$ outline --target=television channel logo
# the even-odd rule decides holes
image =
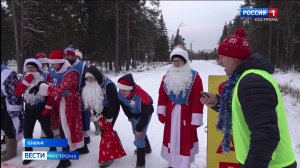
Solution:
[[[255,21],[278,21],[278,8],[241,8],[240,11],[240,17],[243,17],[254,18]]]

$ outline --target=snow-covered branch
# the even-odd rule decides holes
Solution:
[[[29,27],[24,27],[25,30],[29,30],[33,31],[37,33],[45,33],[45,31],[37,30],[33,28]]]

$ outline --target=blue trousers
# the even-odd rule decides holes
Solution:
[[[91,113],[90,115],[90,110],[85,110],[87,109],[82,108],[82,117],[83,131],[87,131],[90,130],[90,119]]]
[[[135,137],[134,144],[137,148],[145,148],[145,139],[148,126],[151,119],[151,115],[146,125],[142,131],[143,132],[143,136],[142,138],[138,138],[135,136],[135,132],[136,126],[138,123],[140,119],[138,119],[132,118],[132,123],[131,121],[133,133]]]

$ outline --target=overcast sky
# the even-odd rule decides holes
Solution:
[[[173,34],[175,35],[178,27],[182,22],[184,26],[180,28],[180,35],[185,38],[186,47],[190,50],[190,44],[192,41],[192,47],[194,51],[206,49],[212,49],[216,47],[219,39],[222,33],[223,27],[225,23],[230,21],[238,14],[240,6],[244,2],[243,1],[160,1],[160,8],[164,17],[168,31],[169,39]]]

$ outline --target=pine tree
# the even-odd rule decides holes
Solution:
[[[14,39],[12,35],[13,35],[12,19],[11,12],[8,7],[3,7],[1,2],[1,62],[2,64],[6,64],[8,60],[12,59],[12,56],[15,54],[14,49]]]
[[[165,22],[163,18],[163,17],[162,13],[161,16],[159,20],[158,31],[158,36],[159,36],[156,43],[155,44],[155,55],[156,61],[166,61],[168,60],[169,50],[168,38],[166,26]]]
[[[226,22],[223,28],[222,34],[219,41],[219,45],[229,34],[228,33],[227,23],[226,25]]]
[[[177,31],[174,41],[174,46],[181,45],[181,46],[185,46],[185,41],[184,43],[185,39],[179,34],[179,29],[177,29]]]

